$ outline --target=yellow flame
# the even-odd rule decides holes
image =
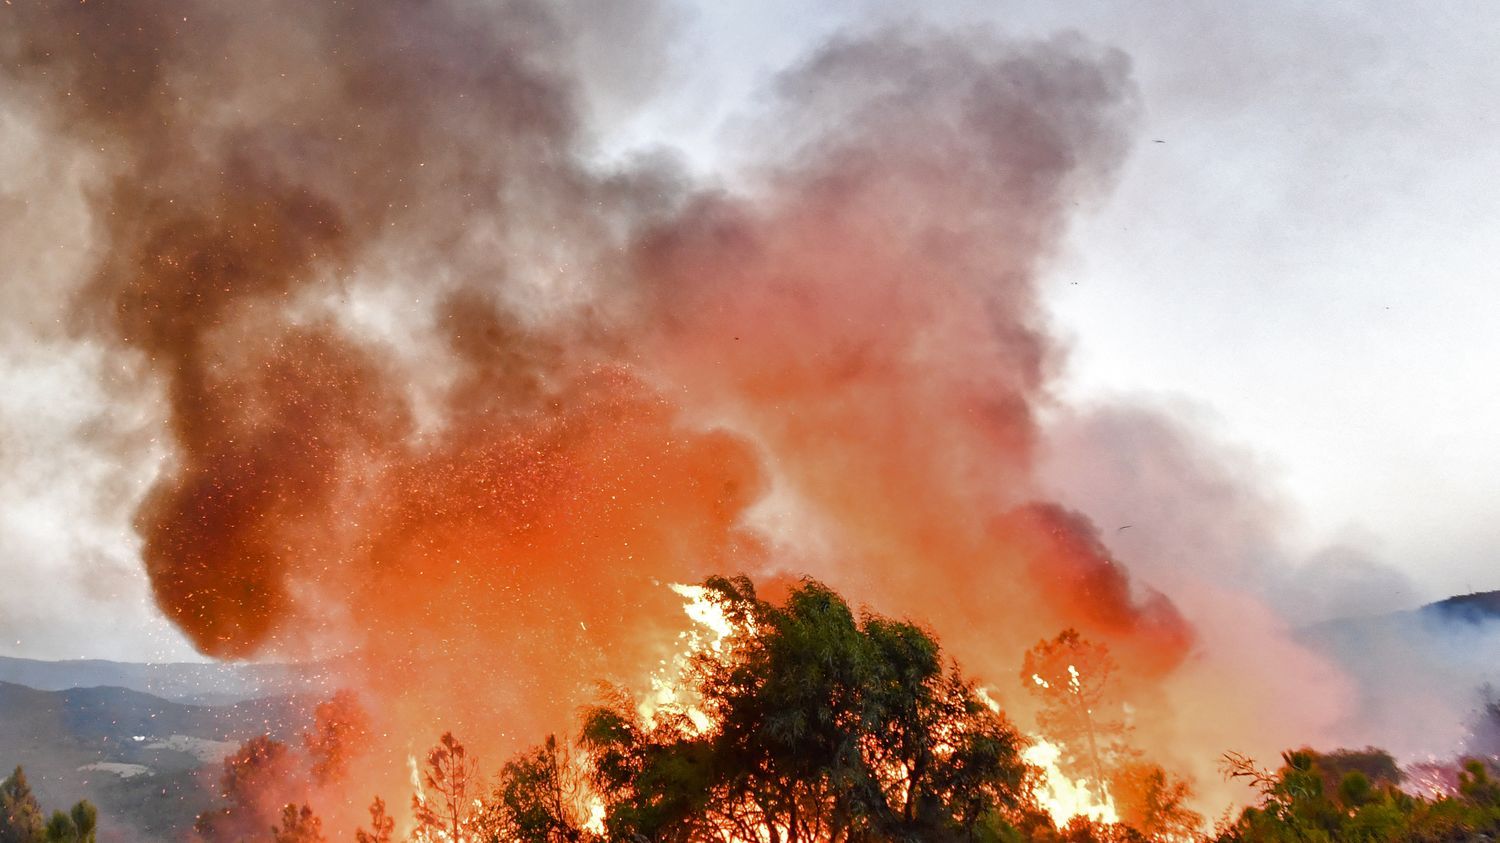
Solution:
[[[724,611],[724,607],[708,588],[702,586],[675,584],[669,586],[674,592],[688,599],[683,609],[685,614],[698,625],[711,631],[715,635],[708,645],[714,652],[721,652],[724,640],[734,633],[734,625]]]
[[[638,712],[648,727],[655,724],[658,713],[670,711],[686,716],[694,734],[702,734],[712,727],[712,720],[698,705],[698,699],[688,675],[693,659],[706,652],[723,654],[736,631],[736,624],[729,618],[715,592],[702,586],[672,583],[668,586],[685,600],[683,611],[694,625],[678,634],[680,644],[673,658],[661,661],[659,669],[649,678],[650,689],[637,705]]]
[[[1062,753],[1056,745],[1038,737],[1022,753],[1023,760],[1042,771],[1042,781],[1037,793],[1038,801],[1059,828],[1075,817],[1084,816],[1099,822],[1114,823],[1120,821],[1112,798],[1108,793],[1094,794],[1085,780],[1068,778],[1057,765]],[[981,701],[993,711],[1000,712],[1000,707],[984,687],[978,687],[977,694]],[[1049,687],[1045,680],[1035,674],[1031,677],[1038,685]],[[1077,672],[1072,670],[1073,682],[1077,681]]]
[[[1100,822],[1116,823],[1119,819],[1113,800],[1108,793],[1094,794],[1085,780],[1074,780],[1064,775],[1057,764],[1062,752],[1057,746],[1043,739],[1036,739],[1034,743],[1022,752],[1023,760],[1043,770],[1043,780],[1037,794],[1038,800],[1059,828],[1078,815]]]
[[[588,804],[589,816],[583,825],[583,829],[593,834],[603,836],[606,830],[604,822],[606,814],[606,809],[602,800],[597,797],[591,797]]]

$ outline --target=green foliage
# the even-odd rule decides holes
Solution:
[[[77,843],[78,837],[78,830],[72,819],[67,813],[58,810],[53,813],[46,826],[45,836],[48,843]]]
[[[1287,751],[1274,771],[1233,753],[1225,756],[1226,773],[1253,786],[1259,798],[1236,817],[1227,811],[1206,836],[1188,784],[1127,747],[1124,730],[1094,714],[1110,707],[1108,652],[1069,631],[1032,649],[1022,675],[1042,691],[1052,728],[1089,747],[1074,763],[1106,781],[1121,820],[1114,824],[1076,817],[1059,829],[1036,801],[1037,770],[1020,759],[1025,741],[958,670],[927,631],[910,623],[852,610],[839,595],[816,581],[804,581],[779,605],[760,599],[748,578],[711,578],[704,585],[733,630],[697,653],[687,669],[686,699],[646,710],[621,691],[609,691],[584,714],[576,749],[552,737],[504,764],[491,791],[480,798],[477,766],[450,733],[430,752],[415,808],[415,840],[462,839],[483,843],[741,843],[1187,843],[1441,843],[1500,839],[1500,783],[1484,763],[1472,760],[1451,776],[1452,794],[1427,798],[1400,790],[1404,774],[1389,754],[1377,748]],[[287,805],[276,843],[320,843],[316,817]],[[371,807],[372,832],[357,831],[356,843],[392,843],[393,824],[379,798]],[[225,790],[263,765],[241,771],[227,763]],[[260,753],[241,752],[246,762],[276,755],[269,745]]]
[[[1021,737],[1002,716],[988,708],[954,666],[944,664],[937,641],[917,626],[870,614],[858,617],[836,593],[816,581],[803,581],[779,607],[758,598],[749,579],[712,578],[705,584],[742,631],[723,650],[695,661],[693,676],[700,705],[714,726],[701,734],[684,712],[662,711],[645,723],[628,699],[618,697],[587,712],[580,741],[591,759],[591,782],[606,804],[605,826],[611,839],[682,841],[715,839],[714,829],[733,829],[737,839],[898,841],[1003,840],[1014,831],[1007,819],[1032,803],[1027,767],[1020,759]]]
[[[1327,753],[1315,754],[1317,765],[1323,774],[1325,790],[1332,792],[1338,789],[1349,774],[1358,773],[1373,790],[1401,784],[1406,778],[1393,757],[1386,751],[1373,747],[1367,747],[1359,750],[1340,749]]]
[[[80,843],[94,843],[96,837],[98,812],[96,807],[87,800],[81,800],[73,806],[70,812],[70,817],[76,832],[76,840]]]
[[[0,782],[0,843],[42,843],[45,839],[46,830],[43,812],[32,791],[22,768],[17,766],[11,776]]]
[[[501,769],[486,823],[488,833],[511,843],[577,843],[585,838],[582,827],[587,818],[583,802],[586,786],[564,743],[559,743],[554,736],[548,736],[543,745],[518,756]]]
[[[94,843],[97,823],[97,809],[87,801],[81,801],[74,805],[70,812],[56,811],[44,822],[44,813],[31,790],[23,769],[18,766],[11,776],[0,782],[0,843]]]
[[[1241,756],[1228,756],[1228,775],[1250,780],[1260,793],[1259,804],[1243,811],[1239,818],[1218,832],[1218,841],[1256,843],[1339,841],[1343,843],[1395,843],[1399,841],[1447,841],[1494,840],[1500,833],[1500,787],[1482,762],[1468,761],[1459,777],[1459,793],[1431,798],[1410,795],[1396,788],[1400,774],[1387,753],[1370,748],[1321,754],[1308,749],[1284,752],[1282,766],[1274,772],[1259,770]],[[1333,789],[1326,786],[1327,781],[1338,781]]]

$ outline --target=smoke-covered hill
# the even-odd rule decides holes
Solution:
[[[1305,628],[1298,633],[1303,642],[1326,656],[1346,673],[1354,685],[1355,711],[1340,738],[1349,745],[1376,744],[1408,759],[1465,752],[1491,754],[1500,748],[1500,735],[1492,734],[1500,724],[1491,722],[1494,713],[1484,710],[1489,686],[1500,687],[1500,595],[1500,591],[1455,596],[1408,611],[1329,621]]]
[[[305,705],[293,697],[269,697],[213,706],[189,705],[119,687],[76,688],[60,691],[42,690],[0,681],[0,763],[6,772],[22,764],[45,809],[64,808],[83,797],[100,806],[100,843],[138,843],[180,839],[198,812],[209,806],[221,760],[244,739],[265,732],[288,737],[302,728]]]
[[[1418,612],[1448,621],[1464,621],[1477,624],[1500,621],[1500,591],[1491,591],[1451,597],[1422,607]]]

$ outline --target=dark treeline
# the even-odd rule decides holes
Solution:
[[[583,712],[576,738],[546,737],[487,777],[459,739],[448,733],[425,756],[419,790],[412,798],[410,843],[606,843],[822,843],[1130,843],[1134,841],[1296,842],[1500,840],[1500,785],[1482,761],[1415,768],[1415,782],[1381,749],[1286,752],[1274,771],[1232,752],[1224,757],[1224,773],[1252,786],[1254,805],[1210,824],[1189,808],[1191,788],[1131,746],[1129,728],[1119,718],[1109,652],[1069,630],[1027,652],[1018,678],[1038,699],[1040,736],[1057,746],[1062,773],[1112,797],[1118,823],[1075,817],[1059,827],[1043,807],[1041,770],[1025,761],[1028,740],[918,625],[851,609],[839,595],[820,583],[805,580],[777,604],[761,598],[748,578],[707,580],[705,594],[724,614],[733,631],[712,646],[700,646],[683,665],[682,699],[649,707],[615,689]],[[340,780],[369,725],[352,695],[341,694],[319,707],[300,750],[263,736],[225,760],[220,787],[224,806],[200,816],[194,834],[205,843],[327,843],[321,819],[305,800],[287,801],[287,782],[316,787]],[[94,815],[86,802],[46,823],[19,770],[4,785],[0,841],[92,840]],[[355,843],[395,843],[397,823],[379,797]]]

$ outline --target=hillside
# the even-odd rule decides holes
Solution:
[[[1486,638],[1500,631],[1500,590],[1454,596],[1409,610],[1369,616],[1333,619],[1305,627],[1299,632],[1305,641],[1334,644],[1383,639],[1395,636],[1418,645],[1451,641],[1455,639]]]
[[[1500,620],[1500,591],[1489,591],[1456,596],[1424,606],[1417,612],[1433,617],[1437,617],[1450,621],[1460,621],[1477,624]]]
[[[123,688],[102,687],[47,691],[0,681],[0,764],[7,774],[17,764],[24,766],[41,802],[49,811],[85,797],[101,809],[101,843],[143,843],[179,839],[194,817],[209,804],[220,760],[244,739],[267,731],[281,737],[293,737],[303,726],[304,701],[290,697],[263,698],[216,706],[188,705]]]
[[[1326,656],[1351,681],[1354,707],[1339,735],[1346,745],[1380,744],[1403,758],[1468,751],[1489,751],[1489,747],[1475,744],[1494,724],[1482,726],[1485,686],[1500,687],[1500,591],[1454,596],[1407,611],[1324,622],[1298,630],[1300,641]]]

